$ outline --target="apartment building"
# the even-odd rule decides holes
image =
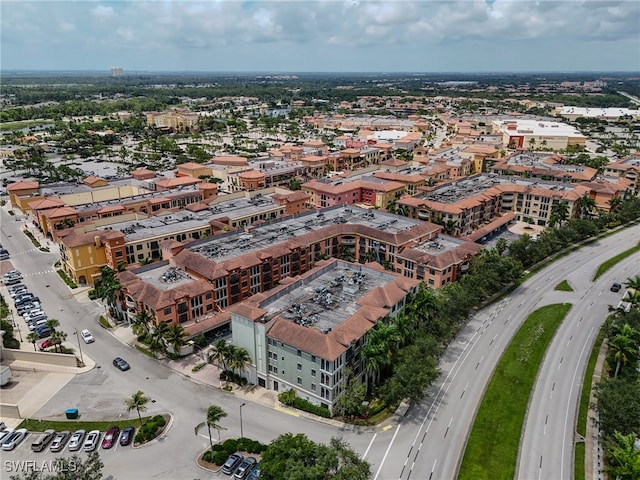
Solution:
[[[360,204],[380,208],[386,208],[389,202],[398,198],[406,192],[405,184],[395,181],[391,181],[373,176],[367,176],[354,180],[342,180],[331,182],[324,180],[314,179],[301,185],[302,191],[309,196],[309,205],[316,208],[322,208],[339,205],[353,205]]]
[[[360,265],[333,259],[317,263],[317,267],[267,292],[257,295],[230,307],[233,343],[247,350],[253,362],[247,370],[250,383],[276,391],[295,390],[297,396],[331,410],[345,389],[348,369],[362,384],[368,380],[361,354],[368,332],[376,323],[390,319],[403,309],[408,296],[414,292],[419,282],[385,270],[376,264]]]
[[[153,127],[169,129],[175,132],[188,132],[197,130],[199,118],[198,114],[190,112],[186,110],[179,111],[174,109],[173,111],[157,112],[150,112],[146,113],[147,124]]]
[[[566,182],[581,182],[594,180],[597,174],[597,169],[580,165],[570,165],[564,163],[565,158],[561,155],[544,152],[519,151],[497,161],[489,168],[491,172],[501,175],[517,175],[529,178],[539,178],[543,180],[552,180]]]
[[[383,212],[342,206],[269,221],[239,230],[219,234],[185,244],[175,240],[163,242],[161,246],[164,260],[194,278],[206,279],[210,284],[217,310],[222,311],[254,295],[265,292],[310,270],[322,259],[335,258],[363,263],[376,262],[395,272],[412,279],[425,281],[436,288],[450,282],[456,281],[468,268],[471,257],[480,250],[481,245],[440,235],[441,226]],[[184,326],[189,331],[201,328],[202,319],[186,314]],[[123,284],[123,293],[136,305],[142,301]],[[158,312],[158,305],[146,303],[135,308]],[[137,270],[127,272],[128,281],[132,282]],[[123,312],[131,311],[131,307],[123,307]],[[158,263],[158,269],[162,270],[164,263]]]
[[[610,163],[604,167],[604,174],[619,178],[623,178],[629,181],[629,188],[637,194],[640,190],[640,153],[636,153]]]
[[[148,217],[134,214],[121,215],[111,219],[81,224],[67,230],[60,243],[63,270],[79,284],[92,284],[95,273],[105,266],[115,269],[121,264],[128,265],[158,261],[162,256],[161,245],[163,241],[174,239],[181,242],[189,242],[232,230],[284,216],[292,212],[297,213],[306,196],[301,197],[300,192],[290,192],[279,190],[276,194],[272,189],[261,192],[241,193],[218,198],[210,204],[194,204],[170,213]],[[94,241],[96,236],[100,237],[100,245]]]
[[[406,196],[399,199],[397,203],[404,206],[410,217],[448,225],[445,231],[456,236],[468,235],[485,226],[506,212],[514,212],[516,220],[522,221],[526,218],[531,219],[536,225],[547,226],[551,213],[551,207],[560,201],[566,201],[569,206],[569,217],[576,217],[578,212],[577,201],[585,195],[591,195],[591,189],[588,185],[562,183],[515,177],[506,177],[493,174],[480,174],[443,184],[412,197]]]

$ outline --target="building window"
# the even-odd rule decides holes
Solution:
[[[121,251],[116,251],[115,253],[115,257],[117,258],[121,258],[123,256],[123,252]]]
[[[312,377],[316,377],[316,370],[314,369],[311,370],[311,375]]]
[[[297,370],[300,371],[302,370],[302,364],[298,363],[297,366]]]
[[[297,377],[297,384],[301,385],[302,384],[302,380],[301,377]]]
[[[170,315],[172,310],[171,307],[168,307],[164,309],[164,315]]]
[[[297,351],[297,356],[299,356],[299,358],[302,354],[301,350],[299,348]]]
[[[316,384],[312,383],[311,385],[311,389],[312,391],[316,391]]]

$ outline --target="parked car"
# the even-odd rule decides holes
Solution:
[[[130,365],[123,359],[119,357],[116,357],[113,361],[113,365],[115,366],[122,371],[125,371],[130,369]]]
[[[256,458],[252,457],[246,457],[240,464],[236,469],[234,477],[237,479],[245,479],[248,474],[253,468],[257,463]]]
[[[57,433],[53,440],[51,444],[50,451],[53,452],[59,452],[63,450],[68,440],[69,440],[70,432],[65,430]]]
[[[39,298],[35,296],[31,293],[27,293],[22,295],[21,295],[15,299],[14,304],[16,308],[23,304],[28,303],[35,302],[39,302],[40,300]]]
[[[128,446],[132,441],[134,437],[135,431],[135,427],[131,426],[126,426],[122,431],[119,442],[121,446]]]
[[[102,449],[109,449],[115,444],[118,439],[120,432],[120,428],[114,425],[110,427],[105,434],[101,445]]]
[[[12,432],[11,434],[2,441],[2,450],[9,451],[13,450],[25,437],[27,435],[27,431],[25,428],[21,428]]]
[[[43,316],[34,317],[32,321],[29,321],[28,326],[29,326],[29,330],[34,331],[37,327],[46,326],[46,321],[47,323],[48,319],[46,315],[41,315]]]
[[[9,292],[12,292],[18,290],[22,288],[26,288],[26,284],[25,286],[23,283],[20,283],[9,286],[8,288],[7,288]]]
[[[32,303],[27,303],[20,306],[17,310],[18,314],[22,316],[35,310],[37,310],[41,309],[41,306],[39,302],[30,302]]]
[[[90,331],[87,329],[83,329],[80,334],[85,343],[92,343],[94,342],[94,338]]]
[[[250,472],[246,480],[258,480],[260,477],[260,463],[257,463],[254,467]]]
[[[90,452],[96,449],[100,439],[100,435],[101,435],[99,430],[91,430],[87,435],[84,441],[83,447],[83,451]]]
[[[230,475],[234,473],[236,469],[244,459],[244,456],[240,452],[236,452],[228,457],[224,464],[222,468],[222,472],[228,475]]]
[[[15,301],[16,297],[18,297],[28,292],[26,285],[20,283],[15,285],[14,284],[15,289],[11,290],[9,290],[9,294],[11,298]]]
[[[36,309],[38,310],[33,310],[27,313],[23,316],[25,322],[29,323],[33,323],[34,319],[38,319],[42,317],[46,317],[46,313],[41,309]]]
[[[32,442],[31,446],[31,450],[35,452],[39,452],[45,449],[54,438],[56,433],[54,429],[47,429],[42,433]]]
[[[8,427],[6,428],[0,432],[0,446],[1,446],[3,441],[12,433],[13,433],[14,429],[10,427]]]
[[[55,344],[50,340],[52,339],[44,339],[39,345],[40,350],[44,350],[48,348],[53,347]]]
[[[617,283],[613,283],[610,289],[613,292],[618,292],[620,291],[622,287],[621,284]]]
[[[50,328],[45,325],[38,327],[33,331],[42,339],[43,338],[49,337],[51,335],[52,331]]]
[[[69,441],[68,448],[69,451],[78,451],[83,446],[83,442],[85,437],[86,431],[82,429],[79,429],[74,432],[71,437]]]

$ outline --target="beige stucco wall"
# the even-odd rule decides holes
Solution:
[[[77,367],[77,361],[74,355],[63,354],[47,352],[41,352],[20,350],[8,349],[2,349],[2,359],[7,362],[14,361],[24,361],[37,363],[41,363],[47,365],[54,365],[68,367]]]

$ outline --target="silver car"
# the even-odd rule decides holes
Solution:
[[[12,450],[24,439],[27,434],[27,431],[24,427],[13,432],[7,437],[2,441],[2,450],[8,451]]]
[[[69,441],[68,448],[69,451],[76,451],[80,450],[83,446],[83,442],[85,437],[86,431],[81,429],[74,432],[71,437]]]
[[[62,431],[57,433],[52,442],[50,448],[50,452],[58,452],[63,450],[69,438],[70,432],[68,431]]]

